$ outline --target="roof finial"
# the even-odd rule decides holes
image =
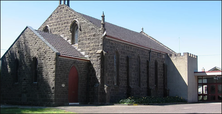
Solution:
[[[144,32],[144,28],[142,26],[142,31],[140,32]]]
[[[103,34],[105,31],[105,18],[104,11],[102,15],[101,17],[102,17],[101,23],[101,27]]]
[[[202,71],[203,72],[205,72],[205,68],[203,66]]]

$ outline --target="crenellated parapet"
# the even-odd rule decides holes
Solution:
[[[180,57],[186,57],[197,58],[199,56],[186,52],[184,52],[182,56],[181,53],[169,54],[167,55],[171,58]]]
[[[197,58],[197,55],[196,55],[189,53],[189,55],[188,56],[193,58]]]

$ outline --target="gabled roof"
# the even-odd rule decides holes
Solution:
[[[207,71],[221,71],[221,68],[220,68],[216,66],[214,67]]]
[[[60,53],[60,55],[71,57],[78,58],[83,58],[85,57],[70,44],[60,36],[58,35],[53,34],[44,32],[43,31],[35,30],[38,34],[42,36],[48,43]]]
[[[167,53],[171,54],[175,52],[166,46],[159,42],[153,38],[146,34],[135,32],[131,30],[115,25],[107,22],[105,22],[106,34],[107,36],[111,36],[118,39],[135,44],[142,46],[147,47],[151,49],[156,50]],[[78,13],[80,14],[86,19],[90,21],[92,23],[98,27],[102,26],[101,25],[101,21],[95,18],[88,16],[84,14]]]
[[[61,36],[49,33],[43,32],[44,31],[35,30],[31,27],[30,26],[26,26],[25,28],[16,39],[13,43],[8,49],[2,57],[6,56],[5,55],[16,42],[25,31],[27,29],[29,29],[43,41],[48,46],[55,52],[58,53],[63,56],[77,59],[83,59],[81,60],[87,59],[78,51],[70,44],[64,39]]]

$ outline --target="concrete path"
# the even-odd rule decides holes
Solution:
[[[190,104],[178,104],[160,105],[139,105],[135,106],[131,105],[116,105],[98,106],[60,106],[55,108],[57,108],[68,111],[72,112],[81,113],[221,113],[221,103],[194,103]]]

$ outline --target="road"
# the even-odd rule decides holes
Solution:
[[[71,111],[69,112],[84,113],[221,113],[221,103],[219,102],[215,103],[197,103],[181,104],[177,104],[159,105],[135,105],[137,106],[131,105],[113,105],[95,106],[63,106],[55,107],[64,110]]]

